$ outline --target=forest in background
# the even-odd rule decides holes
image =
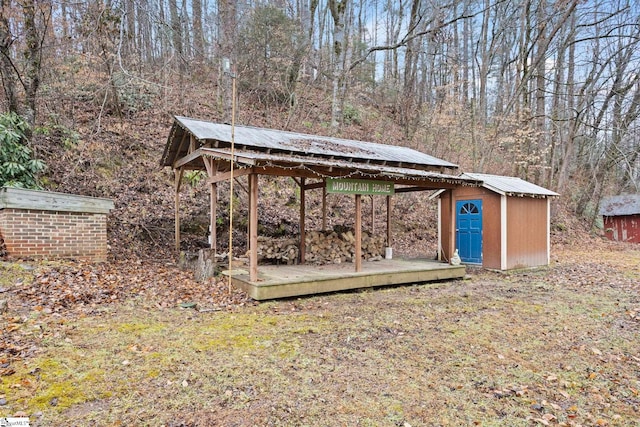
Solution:
[[[393,0],[121,0],[95,1],[0,0],[0,74],[3,90],[0,110],[18,112],[30,126],[23,141],[49,166],[42,179],[46,188],[117,198],[130,209],[127,221],[152,236],[151,206],[131,212],[138,203],[170,205],[169,200],[156,201],[153,194],[171,189],[167,173],[155,171],[173,114],[230,122],[232,77],[237,80],[237,123],[404,145],[459,164],[462,170],[518,176],[561,193],[568,210],[593,223],[602,195],[640,192],[640,6],[637,1]],[[226,57],[232,65],[228,73],[222,69]]]

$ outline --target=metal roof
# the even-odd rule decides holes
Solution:
[[[409,148],[376,143],[321,136],[246,126],[234,126],[234,146],[240,150],[245,149],[273,153],[283,153],[294,154],[305,157],[315,157],[370,163],[415,169],[431,170],[441,168],[457,169],[457,165]],[[188,134],[193,135],[201,146],[208,142],[215,148],[228,148],[231,143],[231,125],[223,124],[176,116],[161,161],[162,166],[172,166],[176,160],[186,156],[189,144],[183,143]]]
[[[640,194],[630,194],[626,195],[621,195],[603,198],[600,204],[599,213],[600,215],[609,216],[619,216],[640,214]]]
[[[502,195],[513,196],[546,197],[550,197],[559,196],[559,194],[552,191],[516,177],[476,173],[465,173],[460,176],[480,180],[484,182],[483,187],[487,188]]]
[[[331,160],[315,157],[310,158],[297,155],[286,155],[242,150],[234,152],[234,162],[241,167],[272,167],[290,170],[295,169],[317,171],[316,167],[325,168],[332,168],[337,174],[332,176],[339,178],[358,177],[389,179],[409,183],[420,181],[443,183],[455,185],[480,186],[481,182],[473,178],[469,178],[428,171],[388,166],[380,167],[380,165],[349,162],[342,160]],[[227,161],[231,159],[231,151],[227,149],[219,149],[203,148],[199,150],[206,156]]]

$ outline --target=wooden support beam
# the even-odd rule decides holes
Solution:
[[[372,236],[375,235],[375,229],[376,231],[375,224],[375,199],[373,195],[370,196],[371,200],[371,234]]]
[[[250,190],[242,184],[236,176],[234,173],[234,181],[235,181],[237,186],[238,186],[243,190],[245,194],[249,194]]]
[[[446,259],[450,260],[454,253],[456,245],[456,208],[454,198],[454,191],[449,191],[450,226],[449,247],[447,250]]]
[[[326,207],[327,209],[326,200],[327,196],[326,185],[323,187],[322,204],[322,230],[326,232],[327,226],[327,214]]]
[[[306,215],[306,208],[305,185],[305,179],[303,176],[300,180],[300,218],[299,222],[300,240],[299,247],[300,263],[305,264],[306,244],[305,219]]]
[[[256,282],[258,278],[258,193],[258,174],[251,174],[249,177],[249,196],[250,200],[249,205],[249,248],[250,253],[249,258],[249,264],[250,282]]]
[[[386,229],[387,239],[386,246],[390,248],[392,247],[392,229],[391,225],[392,221],[392,199],[390,195],[386,195],[386,209],[387,213],[386,224]]]
[[[213,177],[210,177],[210,183],[216,183],[229,180],[231,176],[231,171],[227,172],[216,173]],[[235,178],[243,176],[248,175],[255,172],[253,168],[245,168],[243,169],[234,169],[233,173],[233,177]]]
[[[400,188],[395,188],[394,192],[397,193],[405,193],[421,191],[426,191],[433,190],[432,188],[418,187],[398,187]]]
[[[362,196],[359,194],[355,194],[355,241],[355,271],[358,272],[362,271],[362,223],[361,202]]]
[[[217,232],[216,228],[217,222],[217,183],[211,183],[210,186],[210,237],[211,239],[210,244],[210,248],[214,251],[214,256],[217,251]]]
[[[203,160],[207,174],[209,178],[213,177],[215,175],[216,171],[214,167],[214,160],[211,158],[207,157],[203,157]]]
[[[326,184],[325,180],[322,181],[313,183],[305,185],[305,189],[309,190],[312,189],[322,188],[326,188]]]
[[[175,248],[178,253],[180,250],[180,213],[179,209],[180,205],[180,198],[179,193],[184,169],[180,168],[174,171],[174,205],[175,215],[174,219],[175,231],[174,229],[175,237]]]
[[[185,156],[177,160],[174,164],[174,168],[179,168],[185,165],[202,156],[203,156],[203,152],[202,149],[196,149]]]
[[[179,156],[181,151],[182,151],[182,148],[187,140],[187,132],[184,132],[176,150],[176,157],[174,160],[172,167],[175,169],[177,168],[176,164],[177,160],[179,160],[177,156]]]

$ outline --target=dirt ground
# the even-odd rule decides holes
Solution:
[[[466,280],[333,294],[257,303],[222,283],[199,284],[170,265],[117,263],[97,267],[73,264],[41,265],[1,264],[0,296],[9,306],[2,315],[2,339],[0,359],[0,416],[29,416],[31,425],[118,426],[527,426],[544,425],[585,426],[637,426],[640,415],[640,247],[594,240],[587,245],[554,247],[550,268],[504,273],[469,268]]]

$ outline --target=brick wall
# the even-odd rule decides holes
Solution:
[[[107,215],[102,213],[67,212],[27,209],[4,208],[0,210],[0,233],[5,245],[7,254],[15,258],[72,258],[93,261],[104,261],[107,257]]]

